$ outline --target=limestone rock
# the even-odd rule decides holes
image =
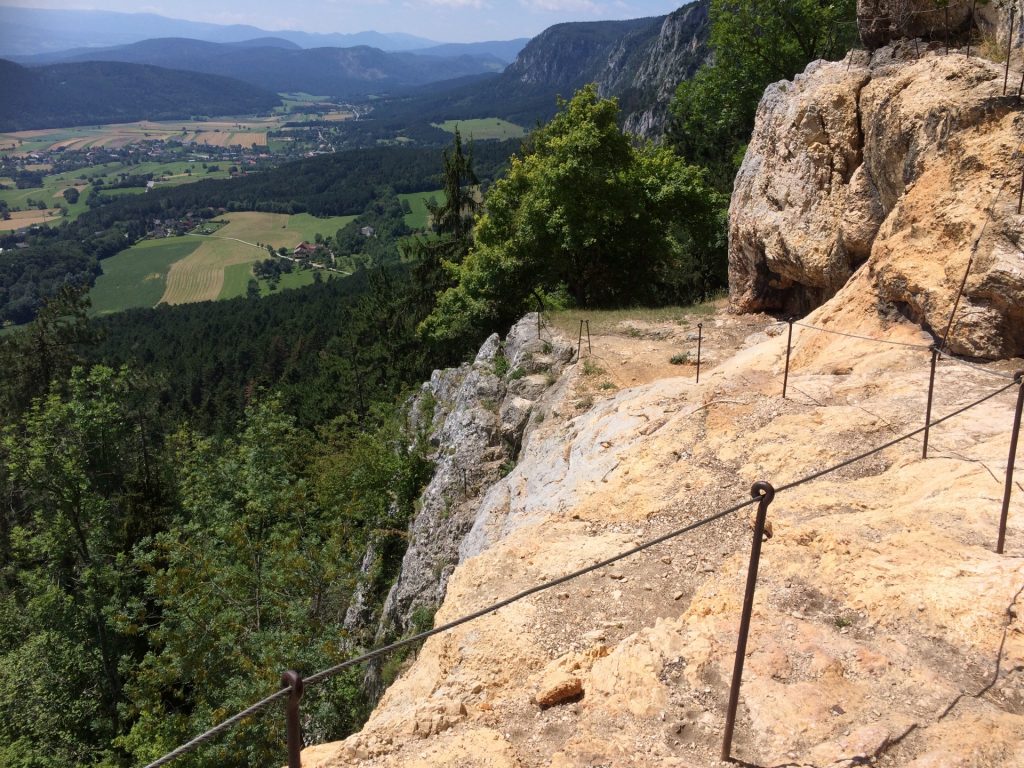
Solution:
[[[543,708],[549,707],[575,700],[583,694],[583,682],[577,675],[558,669],[548,675],[541,683],[534,698],[537,705]]]
[[[514,326],[503,343],[496,333],[485,341],[472,362],[457,368],[434,372],[409,407],[411,429],[427,432],[434,451],[435,472],[420,498],[420,508],[409,527],[409,545],[404,556],[400,575],[388,594],[375,634],[377,643],[407,631],[417,610],[434,610],[443,599],[463,538],[473,525],[482,497],[479,492],[500,478],[520,448],[534,402],[518,392],[540,397],[571,357],[574,348],[566,341],[554,340],[546,330],[546,340],[537,338],[537,318],[531,313]],[[358,586],[346,617],[346,627],[355,633],[372,619]],[[512,372],[522,365],[545,371],[545,375],[512,378]],[[367,689],[379,694],[378,666],[369,667]],[[503,355],[509,363],[505,376],[498,376],[497,356]],[[372,568],[376,553],[369,551],[363,561]],[[521,387],[512,386],[529,378]]]
[[[730,208],[730,299],[739,311],[778,310],[800,315],[829,300],[864,262],[882,314],[906,316],[936,334],[944,334],[970,259],[971,269],[948,341],[952,351],[978,357],[1003,357],[1024,353],[1024,264],[1019,246],[1024,227],[1012,199],[1017,177],[1012,155],[1024,135],[1024,124],[1009,97],[1001,97],[1002,71],[997,65],[976,57],[927,55],[917,60],[889,47],[876,52],[870,63],[814,62],[793,81],[770,85],[759,108],[754,133],[737,179]]]

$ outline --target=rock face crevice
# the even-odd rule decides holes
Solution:
[[[774,311],[803,314],[833,297],[858,268],[867,269],[882,313],[897,309],[929,329],[945,330],[965,271],[971,270],[957,312],[971,323],[953,321],[948,347],[959,353],[979,357],[1000,357],[1024,353],[1020,328],[1024,298],[1024,267],[1015,244],[1024,224],[1011,191],[1019,166],[1017,147],[1024,137],[1024,124],[1015,98],[1002,96],[1002,69],[982,58],[932,53],[916,58],[912,45],[878,49],[869,61],[815,62],[793,80],[769,86],[759,108],[754,133],[736,181],[730,209],[730,296],[739,311]]]
[[[473,361],[458,368],[435,371],[410,405],[411,421],[431,420],[426,426],[433,449],[434,475],[420,496],[419,508],[409,528],[409,541],[400,572],[385,601],[375,639],[378,645],[414,629],[436,610],[444,598],[448,580],[459,559],[459,547],[477,517],[483,491],[509,472],[519,452],[534,404],[556,378],[575,350],[563,341],[538,337],[537,315],[528,315],[512,328],[503,343],[496,333],[486,340]]]

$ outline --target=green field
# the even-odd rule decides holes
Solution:
[[[483,119],[449,120],[439,124],[433,123],[434,127],[440,128],[453,134],[457,126],[464,139],[475,139],[480,140],[521,138],[525,136],[527,132],[523,127],[498,118],[487,118]]]
[[[89,295],[92,302],[92,313],[101,315],[136,307],[153,307],[159,302],[165,291],[167,274],[172,264],[184,258],[196,250],[202,241],[196,238],[181,237],[153,240],[145,240],[126,250],[101,262],[103,273],[97,280]]]
[[[433,197],[437,203],[442,204],[446,198],[443,190],[436,190],[432,191],[397,195],[400,201],[408,201],[412,212],[404,216],[405,224],[414,229],[426,229],[429,219],[429,214],[426,207],[426,201]]]
[[[231,265],[225,268],[223,286],[217,299],[230,299],[245,296],[247,293],[248,282],[253,277],[252,268],[252,262]]]
[[[224,286],[219,297],[220,300],[235,298],[247,295],[249,280],[253,278],[252,264],[236,264],[225,269],[224,276]],[[302,287],[313,284],[315,272],[321,272],[325,281],[331,273],[309,269],[297,269],[290,273],[282,274],[275,289],[271,289],[270,281],[263,279],[258,281],[261,296],[267,296],[285,290]]]
[[[201,245],[173,266],[168,276],[163,301],[170,304],[177,304],[231,297],[245,294],[249,277],[244,273],[253,262],[267,257],[265,246],[293,248],[303,240],[314,241],[316,234],[331,235],[355,217],[350,216],[319,219],[308,214],[293,215],[253,212],[237,212],[224,215],[228,223],[210,237],[193,237]]]
[[[317,233],[325,237],[329,236],[333,237],[337,231],[358,217],[353,215],[319,218],[304,213],[289,216],[287,223],[287,230],[296,234],[302,240],[313,242]]]

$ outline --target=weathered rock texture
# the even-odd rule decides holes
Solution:
[[[409,528],[409,543],[398,579],[388,594],[377,634],[378,641],[399,636],[412,627],[414,616],[431,616],[443,599],[449,577],[458,560],[459,546],[477,516],[482,492],[510,470],[516,459],[534,403],[555,379],[574,350],[566,341],[538,338],[536,315],[529,316],[512,328],[503,344],[496,334],[487,340],[472,363],[457,368],[435,371],[412,406],[413,420],[431,417],[430,442],[434,447],[435,473],[420,497],[420,507]]]
[[[1024,764],[1024,502],[1018,492],[1011,505],[1007,557],[993,553],[1014,396],[1010,391],[933,430],[929,460],[920,459],[920,443],[909,441],[812,483],[779,492],[769,512],[775,535],[764,545],[733,754],[749,764],[850,768],[854,765],[999,768]],[[594,356],[570,367],[537,401],[517,467],[488,491],[496,497],[452,574],[436,622],[445,622],[689,524],[749,496],[750,482],[764,478],[780,486],[921,426],[931,358],[923,351],[801,329],[795,334],[787,400],[780,397],[786,337],[769,317],[724,314],[690,318],[686,326],[639,323],[594,333]],[[750,544],[747,515],[744,511],[429,639],[417,658],[385,695],[361,734],[305,753],[306,768],[486,766],[505,768],[716,768]],[[814,325],[907,344],[923,344],[927,335],[903,317],[879,318],[867,271],[862,271],[809,320]],[[988,372],[941,362],[934,413],[944,414],[1007,383]],[[704,368],[697,386],[692,366],[669,366],[672,353],[696,350],[687,333],[699,319],[704,323],[703,344],[717,364]]]
[[[758,112],[755,130],[736,182],[730,209],[730,296],[738,310],[779,310],[803,314],[835,295],[857,269],[865,269],[880,312],[900,311],[939,336],[944,333],[972,254],[973,259],[948,346],[959,353],[983,357],[1001,357],[1024,353],[1024,260],[1019,246],[1024,220],[1016,211],[1024,121],[1015,96],[1002,97],[1003,70],[997,65],[976,57],[929,54],[914,60],[912,47],[879,49],[869,61],[815,62],[793,80],[768,87]]]

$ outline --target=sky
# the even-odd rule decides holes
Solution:
[[[685,4],[690,0],[215,0],[32,0],[5,0],[1,4],[31,7],[154,13],[173,18],[224,24],[248,24],[269,30],[293,30],[352,33],[370,30],[381,32],[403,32],[443,42],[464,42],[532,37],[553,24],[568,21],[589,21],[663,15]]]

